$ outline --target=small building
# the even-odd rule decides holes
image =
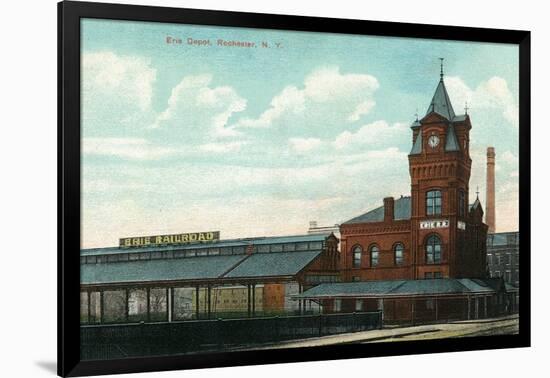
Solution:
[[[81,324],[136,322],[173,321],[204,318],[251,316],[313,311],[319,311],[311,302],[289,300],[292,294],[298,294],[318,283],[339,281],[337,239],[333,234],[317,234],[279,237],[265,237],[217,241],[210,243],[199,243],[134,247],[121,247],[86,249],[81,250]]]
[[[489,234],[487,237],[487,266],[490,277],[502,277],[505,282],[516,287],[519,287],[519,232],[506,232]]]
[[[382,310],[383,320],[385,324],[421,323],[471,319],[489,318],[517,311],[517,294],[514,290],[508,291],[503,279],[460,279],[444,278],[442,279],[412,280],[385,280],[345,283],[333,283],[321,284],[293,297],[297,299],[314,301],[320,305],[322,313],[345,313]]]

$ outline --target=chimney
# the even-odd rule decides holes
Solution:
[[[387,197],[385,198],[384,199],[384,222],[393,221],[394,219],[394,198],[392,197]]]
[[[494,233],[495,231],[496,220],[495,219],[495,156],[496,156],[494,147],[487,147],[487,170],[486,197],[486,208],[485,221],[488,226],[488,233]]]

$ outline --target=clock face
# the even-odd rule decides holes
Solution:
[[[428,140],[428,143],[429,145],[432,149],[438,146],[439,142],[439,137],[436,135],[431,135]]]

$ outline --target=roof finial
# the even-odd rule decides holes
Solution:
[[[416,114],[415,112],[416,121],[418,121],[418,108],[416,108]]]
[[[444,72],[443,71],[443,64],[444,58],[440,57],[439,60],[440,58],[440,80],[443,81]]]
[[[477,186],[476,189],[476,197],[479,201],[479,186]]]
[[[468,103],[466,100],[465,105],[465,109],[464,107],[465,113],[465,115],[468,115],[468,111],[470,108],[468,107]]]

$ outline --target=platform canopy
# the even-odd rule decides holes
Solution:
[[[505,289],[500,279],[459,279],[448,278],[444,279],[406,280],[376,281],[353,282],[343,283],[327,283],[316,286],[298,295],[293,296],[294,299],[318,299],[341,298],[375,298],[402,297],[449,296],[481,294],[490,295]]]
[[[308,265],[314,261],[323,251],[318,251],[263,253],[222,256],[206,256],[176,259],[167,259],[121,262],[105,264],[81,264],[81,285],[114,285],[185,282],[209,281],[221,284],[239,279],[254,279],[258,280],[267,279],[292,279]]]

